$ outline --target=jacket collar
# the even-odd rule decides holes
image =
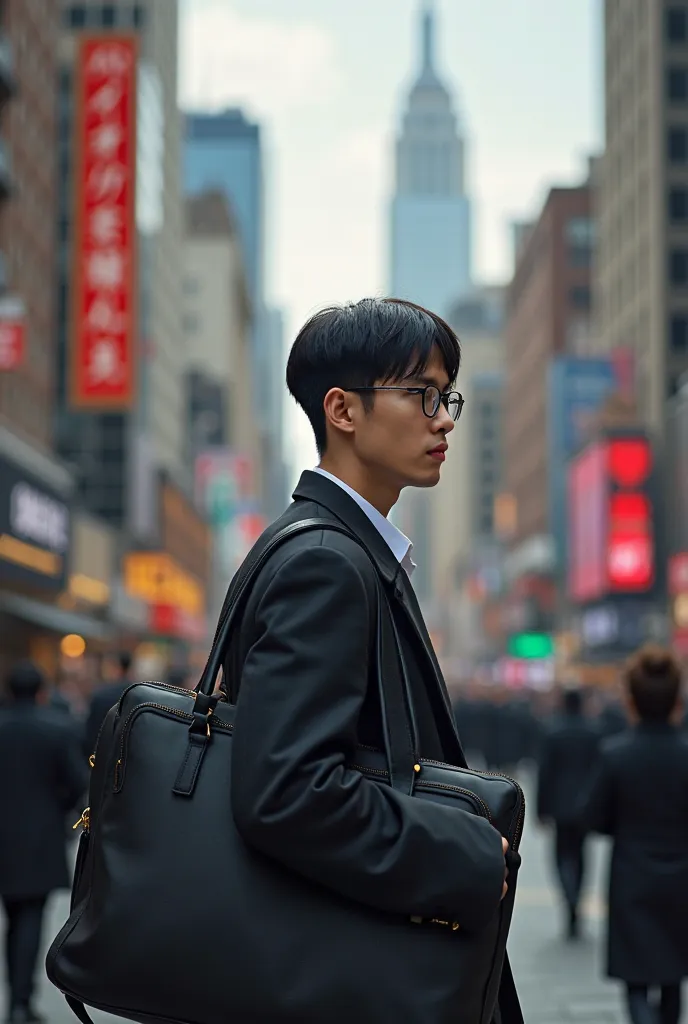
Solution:
[[[350,529],[353,534],[363,542],[386,582],[395,583],[403,571],[399,562],[380,533],[357,503],[338,485],[320,474],[308,470],[303,472],[293,496],[295,501],[304,500],[314,502],[323,507]]]

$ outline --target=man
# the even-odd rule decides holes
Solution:
[[[505,841],[484,818],[420,800],[375,783],[348,768],[358,744],[383,745],[378,695],[374,687],[376,617],[392,613],[409,670],[411,695],[418,726],[417,755],[465,766],[449,699],[410,580],[414,567],[411,542],[386,518],[405,486],[434,487],[439,481],[449,437],[464,401],[452,388],[461,362],[458,338],[441,318],[407,301],[370,299],[317,313],[301,330],[291,351],[287,371],[288,388],[311,422],[320,459],[317,470],[303,473],[289,510],[264,534],[259,549],[284,525],[318,516],[346,526],[368,549],[370,557],[353,538],[325,529],[288,539],[269,559],[246,602],[242,626],[224,661],[224,685],[233,698],[239,688],[232,755],[242,770],[234,773],[232,804],[236,825],[249,846],[346,898],[399,916],[443,916],[469,929],[481,928],[497,911],[505,890]],[[430,1024],[443,1019],[438,1007],[407,1008],[407,1021]],[[390,595],[391,611],[379,604],[378,573]],[[346,979],[344,963],[342,985],[357,985],[361,979]]]
[[[538,815],[541,821],[553,821],[555,829],[555,866],[567,909],[567,937],[572,940],[578,937],[579,925],[578,908],[584,875],[584,853],[585,831],[579,820],[579,801],[595,766],[600,737],[598,730],[583,714],[583,697],[578,689],[564,691],[562,712],[544,731],[540,748],[538,794]]]
[[[117,657],[118,677],[115,681],[106,684],[97,689],[92,696],[84,732],[85,752],[88,757],[94,752],[101,726],[108,712],[119,700],[122,694],[131,681],[130,676],[132,657],[130,653],[122,650]]]
[[[40,1020],[32,1005],[35,969],[40,947],[41,931],[46,899],[50,893],[69,884],[66,854],[65,813],[74,807],[86,788],[88,771],[80,752],[75,731],[65,715],[37,705],[37,698],[44,685],[42,674],[30,661],[15,665],[7,680],[10,700],[0,711],[0,889],[6,916],[5,950],[10,998],[8,1020],[12,1024],[27,1024]]]

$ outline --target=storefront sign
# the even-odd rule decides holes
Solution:
[[[137,43],[134,35],[81,36],[76,67],[75,191],[74,298],[71,355],[71,402],[75,408],[130,409],[135,398],[136,322],[135,216]]]
[[[17,370],[24,362],[25,342],[25,312],[24,303],[18,298],[10,296],[0,299],[0,372]]]
[[[132,597],[142,599],[150,605],[157,605],[174,607],[191,616],[203,616],[205,607],[204,592],[199,581],[190,574],[186,572],[166,553],[150,552],[134,552],[126,555],[124,561],[124,583],[126,592]]]
[[[24,471],[14,463],[3,459],[0,463],[0,577],[58,590],[64,585],[71,538],[70,510],[67,504],[45,484]]]

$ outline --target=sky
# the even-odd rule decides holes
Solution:
[[[603,139],[601,23],[599,0],[181,0],[180,102],[185,109],[217,110],[238,105],[263,126],[266,164],[266,250],[268,299],[286,310],[287,344],[308,314],[323,305],[387,291],[389,202],[393,185],[393,146],[408,88],[418,70],[420,57],[420,13],[424,3],[433,3],[437,20],[438,70],[453,93],[468,142],[467,187],[474,204],[474,275],[477,282],[507,280],[512,264],[510,221],[534,216],[550,184],[578,183],[585,177],[588,154],[600,151]]]

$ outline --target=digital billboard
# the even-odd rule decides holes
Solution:
[[[569,470],[568,592],[575,602],[585,604],[611,595],[648,594],[654,587],[656,572],[652,480],[654,466],[652,448],[646,436],[638,435],[610,437],[596,441],[572,460]]]

